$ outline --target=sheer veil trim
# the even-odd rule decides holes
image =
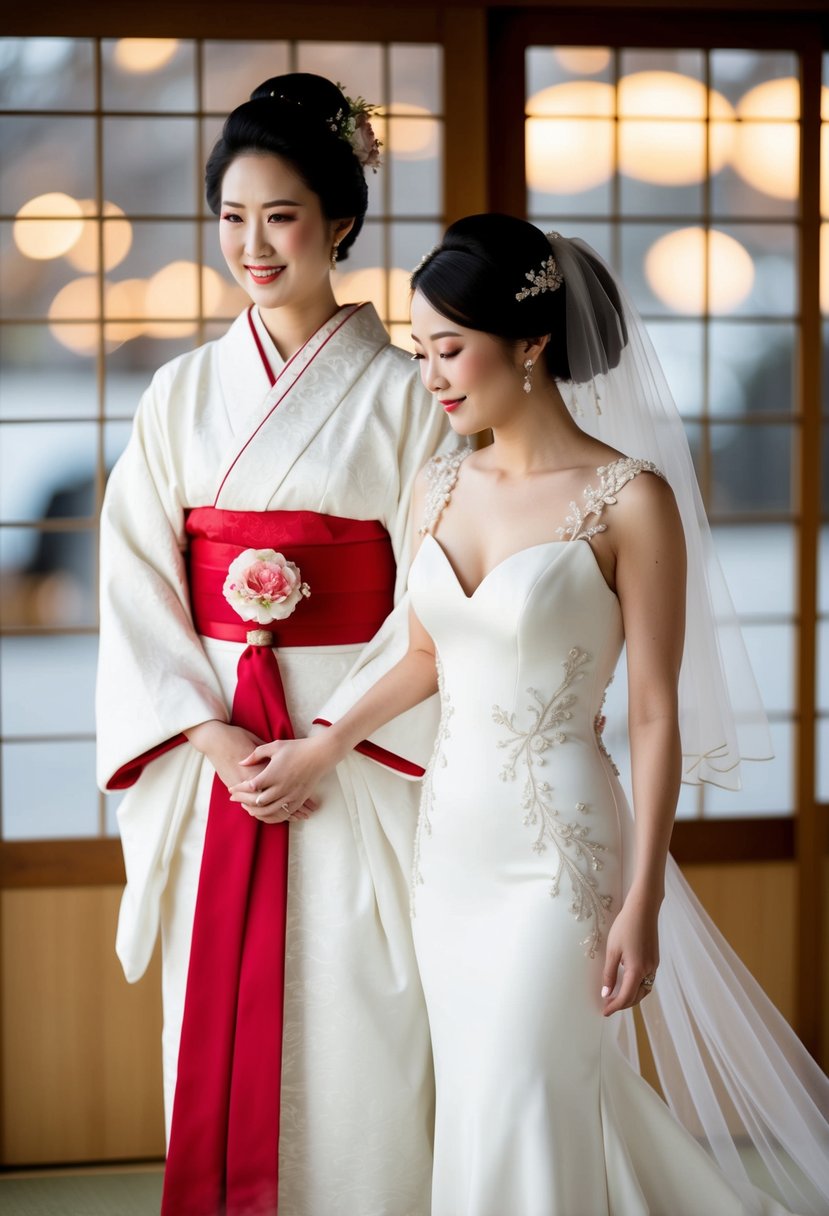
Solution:
[[[672,858],[667,859],[666,893],[660,916],[660,965],[653,991],[639,1008],[664,1097],[676,1117],[716,1161],[742,1199],[749,1216],[767,1216],[770,1194],[796,1216],[825,1216],[829,1209],[829,1080],[705,913]],[[634,1068],[639,1066],[633,1018],[628,1011],[613,1018],[611,1031]]]
[[[770,1194],[797,1216],[825,1216],[829,1211],[829,1081],[707,916],[670,857],[660,921],[661,962],[655,987],[640,1009],[663,1092],[674,1114],[716,1159],[753,1216],[767,1216]],[[653,461],[664,473],[679,503],[688,554],[687,628],[679,692],[684,781],[739,788],[740,761],[771,758],[768,725],[707,522],[682,421],[641,318],[612,274],[621,305],[621,316],[587,259],[604,265],[592,249],[579,240],[549,235],[567,290],[568,358],[573,379],[558,386],[584,430],[628,455]],[[632,1015],[628,1012],[612,1018],[610,1030],[634,1067],[639,1063]],[[617,350],[625,330],[628,338],[616,367],[607,352]]]
[[[707,782],[731,789],[739,789],[741,760],[765,760],[773,756],[768,724],[706,517],[682,420],[643,322],[621,285],[605,270],[621,301],[621,315],[590,263],[604,264],[596,253],[582,241],[549,234],[566,285],[567,351],[573,380],[559,383],[564,399],[584,430],[629,456],[653,461],[664,473],[674,492],[684,527],[688,563],[686,636],[679,690],[680,727],[683,756],[683,781],[692,785]],[[626,333],[628,338],[615,367],[613,358]]]

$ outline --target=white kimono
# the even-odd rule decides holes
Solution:
[[[396,610],[369,646],[343,645],[282,649],[278,659],[295,732],[305,734],[316,716],[331,720],[404,651],[407,639],[403,598],[408,566],[409,507],[414,476],[442,441],[445,426],[406,355],[392,346],[372,306],[346,306],[284,366],[256,313],[250,314],[278,381],[271,389],[245,312],[224,337],[161,367],[140,404],[131,441],[110,477],[102,516],[100,665],[98,685],[99,781],[103,788],[126,784],[141,765],[135,762],[200,721],[229,718],[241,644],[196,636],[191,619],[184,552],[186,508],[208,505],[239,511],[304,510],[381,522],[389,532],[397,563]],[[428,1212],[431,1163],[432,1075],[427,1023],[409,934],[408,889],[419,786],[355,752],[326,780],[318,813],[290,827],[279,1195],[279,1216],[419,1216]],[[169,1127],[195,899],[213,768],[186,742],[148,760],[118,809],[128,879],[118,927],[117,951],[130,982],[142,976],[162,926],[165,1100]],[[378,732],[373,741],[423,766],[434,736],[436,698]]]

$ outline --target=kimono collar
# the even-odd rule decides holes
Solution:
[[[272,384],[284,366],[284,360],[280,354],[272,337],[267,329],[257,306],[253,306],[248,310],[249,322],[266,372],[270,371],[269,378]]]

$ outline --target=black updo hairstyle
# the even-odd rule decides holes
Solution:
[[[338,245],[338,261],[344,260],[362,227],[367,207],[367,187],[363,168],[349,143],[330,128],[338,113],[348,113],[348,102],[339,88],[325,77],[306,73],[292,73],[268,79],[254,90],[250,99],[233,110],[225,121],[222,134],[211,152],[205,171],[206,199],[211,211],[219,215],[223,176],[232,162],[243,153],[275,155],[287,161],[309,189],[319,197],[323,215],[330,220],[355,218],[351,230]]]
[[[552,252],[546,236],[531,223],[508,215],[489,213],[462,218],[448,228],[440,244],[411,275],[412,290],[419,290],[437,312],[462,327],[491,334],[509,344],[547,334],[552,335],[542,355],[549,373],[558,380],[572,380],[567,353],[566,314],[567,287],[565,281],[557,288],[516,300],[516,294],[528,285],[525,274],[539,271]],[[617,366],[627,339],[621,301],[615,284],[600,261],[583,254],[612,308],[596,315],[609,368]]]

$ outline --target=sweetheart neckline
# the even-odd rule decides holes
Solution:
[[[428,539],[433,542],[449,571],[461,595],[466,602],[472,602],[484,585],[496,572],[516,558],[537,550],[558,546],[568,546],[578,543],[571,540],[551,540],[520,548],[499,561],[485,574],[471,593],[466,592],[444,548],[436,537],[431,533],[426,533],[423,543]],[[592,564],[599,576],[601,583],[610,595],[618,602],[618,597],[605,580],[594,551],[589,543],[585,543],[590,552]]]

